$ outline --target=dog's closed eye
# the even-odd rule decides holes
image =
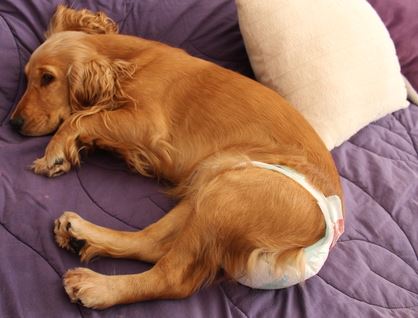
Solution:
[[[55,78],[52,74],[48,73],[44,73],[43,75],[42,73],[41,80],[41,86],[46,86],[53,82],[55,79]]]

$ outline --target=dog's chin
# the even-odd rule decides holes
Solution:
[[[63,121],[64,120],[60,120],[57,124],[51,127],[48,127],[40,129],[35,129],[25,128],[25,127],[19,131],[20,134],[24,136],[31,137],[38,137],[42,136],[53,135],[58,129],[61,125]]]
[[[18,132],[20,133],[19,134],[23,136],[32,137],[37,137],[49,135],[53,133],[53,131],[45,131],[47,132],[39,131],[30,131],[22,130]],[[56,131],[55,129],[54,131]]]

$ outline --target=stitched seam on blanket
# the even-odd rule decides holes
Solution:
[[[124,26],[128,17],[132,15],[134,11],[133,3],[130,1],[124,1],[123,5],[124,9],[124,17],[119,21],[115,21],[119,28],[120,31]]]
[[[151,196],[146,197],[157,207],[165,214],[166,214],[168,213],[169,212],[164,209],[153,199],[152,198]]]
[[[14,41],[19,63],[19,77],[18,86],[17,86],[15,95],[8,111],[5,117],[1,119],[0,124],[0,126],[3,126],[6,120],[9,116],[12,111],[15,107],[16,103],[17,105],[18,93],[23,83],[22,68],[23,63],[22,62],[22,56],[20,51],[20,47],[16,39],[17,35],[14,29],[8,22],[6,18],[0,12],[0,16],[8,27],[12,35]]]
[[[386,157],[382,155],[375,152],[374,151],[354,143],[353,141],[349,140],[347,142],[359,148],[364,150],[369,153],[377,156],[384,159],[398,162],[407,163],[407,161],[402,159],[397,159]],[[414,155],[407,152],[403,151],[405,153],[409,156],[415,158]]]
[[[378,122],[376,122],[370,123],[371,126],[375,126],[383,129],[390,132],[391,133],[397,136],[403,140],[408,143],[411,143],[411,140],[406,139],[404,136],[391,130],[388,128],[380,124],[379,120]],[[398,122],[400,121],[392,114],[389,115],[394,118]],[[401,126],[405,128],[405,127],[402,123]],[[402,150],[396,147],[398,149],[402,151]],[[392,143],[391,146],[393,146]],[[410,155],[412,155],[411,153]]]
[[[126,162],[122,161],[123,165],[123,167],[113,167],[108,165],[104,163],[96,162],[92,160],[88,160],[88,165],[93,167],[98,168],[109,171],[115,171],[120,173],[124,173],[127,175],[132,176],[132,175],[136,176],[136,177],[141,175],[137,173],[130,170],[126,169],[128,166],[124,163]],[[137,197],[137,200],[147,199],[150,195],[155,195],[155,191],[150,192],[152,191],[142,191],[140,196]],[[110,153],[106,153],[103,155],[104,154],[99,154],[99,156],[104,156],[108,157],[113,155]],[[80,177],[80,182],[82,182],[81,179]],[[119,157],[118,160],[120,159]]]
[[[226,292],[222,285],[219,285],[219,288],[229,303],[235,308],[243,315],[248,318],[249,316],[239,307],[235,304]]]
[[[359,189],[361,190],[371,198],[373,199],[373,203],[374,202],[380,206],[390,217],[392,220],[398,227],[404,235],[407,240],[409,243],[411,248],[414,253],[416,258],[418,259],[418,255],[414,248],[414,247],[405,232],[400,225],[396,222],[391,214],[388,210],[383,207],[380,203],[375,200],[374,199],[368,192],[353,181],[344,176],[340,174],[340,176],[348,181],[354,185]]]
[[[399,285],[393,282],[376,272],[370,267],[369,266],[370,271],[377,276],[388,282],[397,287],[399,287],[413,294],[418,295],[418,293],[413,291],[409,289]]]
[[[4,224],[0,222],[0,225],[12,236],[18,241],[30,249],[48,264],[51,268],[58,276],[60,279],[61,277],[61,276],[57,269],[41,254],[35,249],[31,246],[25,242],[23,241],[8,229]],[[80,306],[77,303],[77,308],[79,312],[80,316],[84,318],[84,316],[82,313]]]
[[[415,154],[399,148],[398,145],[390,143],[387,139],[382,139],[385,143],[396,149],[398,151],[406,154],[411,157],[416,158]],[[372,125],[376,127],[378,127],[386,131],[388,131],[392,133],[400,138],[409,144],[411,144],[412,143],[404,138],[400,137],[400,135],[395,133],[387,128],[383,126],[376,123],[372,123],[369,125]],[[413,145],[412,145],[411,145],[414,151],[415,149]],[[366,149],[365,147],[364,149]]]
[[[335,286],[330,283],[322,277],[319,275],[316,276],[320,278],[320,279],[328,285],[347,297],[351,299],[368,305],[373,306],[384,309],[389,310],[396,310],[409,309],[418,308],[418,305],[409,306],[401,307],[386,307],[368,302],[354,297],[347,294]]]
[[[389,252],[398,258],[402,261],[416,273],[418,274],[417,270],[416,270],[407,262],[397,254],[393,251],[385,247],[370,241],[362,239],[349,239],[345,240],[338,240],[338,244],[352,241],[357,241],[367,243],[373,245],[374,245],[385,250]]]
[[[397,117],[392,114],[393,117],[404,127],[406,132],[410,139],[412,146],[413,146],[416,153],[418,156],[418,150],[415,144],[411,134],[410,133],[410,132],[407,128]]]
[[[128,223],[112,214],[108,211],[103,208],[90,194],[84,186],[84,185],[81,181],[78,171],[75,171],[75,173],[79,182],[80,186],[89,199],[100,209],[106,214],[111,217],[128,226],[135,229],[141,229]]]
[[[378,247],[390,253],[395,256],[402,261],[416,273],[418,274],[416,270],[407,263],[400,257],[397,254],[382,246],[366,240],[358,239],[346,239],[348,240],[338,241],[338,243],[350,243],[351,241],[355,242],[355,241],[373,245]],[[418,292],[413,291],[409,289],[391,281],[378,273],[375,271],[370,267],[369,266],[369,270],[376,275],[380,277],[390,283],[398,287],[416,295],[418,295]]]

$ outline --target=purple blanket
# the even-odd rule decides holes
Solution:
[[[94,223],[122,230],[133,230],[143,228],[163,215],[175,204],[161,193],[164,184],[130,173],[122,162],[108,153],[97,152],[85,159],[81,167],[53,180],[35,175],[27,168],[35,158],[41,156],[50,137],[24,138],[13,132],[7,122],[11,110],[20,97],[25,87],[23,67],[31,53],[42,41],[45,29],[58,0],[49,1],[1,0],[0,5],[0,247],[0,317],[282,317],[418,317],[418,107],[414,106],[387,116],[369,125],[333,152],[343,182],[346,206],[346,230],[320,273],[301,286],[275,291],[253,290],[230,281],[206,288],[187,299],[171,301],[155,301],[115,307],[105,311],[94,311],[69,302],[61,283],[61,276],[69,268],[81,266],[77,257],[57,247],[53,239],[52,230],[53,220],[66,210],[73,210]],[[81,0],[66,2],[74,7],[105,11],[121,26],[121,32],[159,40],[185,49],[192,54],[248,75],[252,74],[237,23],[236,11],[233,0],[185,0],[179,1],[159,0]],[[403,70],[413,85],[418,86],[418,2],[411,0],[370,0],[388,26],[397,46]],[[85,266],[103,273],[112,274],[134,273],[146,270],[150,265],[136,261],[99,259]]]

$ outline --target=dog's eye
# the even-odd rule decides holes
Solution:
[[[54,81],[55,77],[51,74],[47,73],[44,73],[41,78],[41,86],[46,86],[50,84],[50,83]]]

